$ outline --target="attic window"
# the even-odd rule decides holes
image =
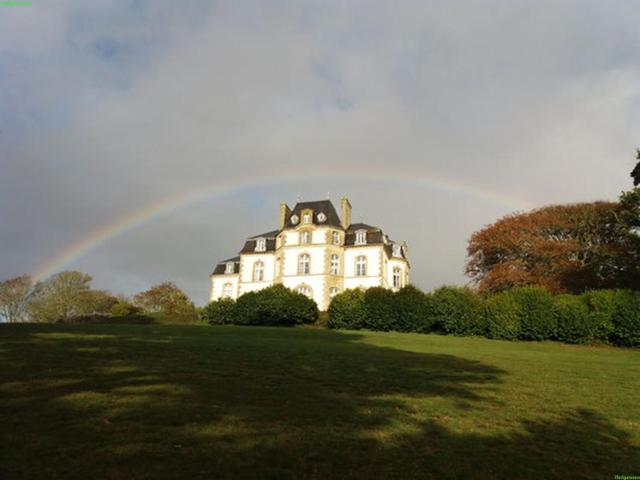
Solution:
[[[233,274],[234,272],[234,263],[232,262],[227,262],[226,265],[225,270],[225,274]]]
[[[366,230],[360,230],[356,231],[355,245],[364,245],[367,243],[366,234],[367,234]]]
[[[299,217],[297,215],[293,215],[291,218],[291,223],[293,224],[297,224],[299,220]]]
[[[326,215],[322,212],[321,212],[317,215],[317,219],[319,223],[324,223],[327,219]]]
[[[395,244],[393,246],[393,256],[396,257],[401,257],[402,255],[401,249],[401,245]]]
[[[310,223],[311,215],[307,213],[306,212],[303,216],[303,222],[304,224],[308,224]]]
[[[266,251],[266,239],[262,238],[260,238],[256,240],[255,252],[262,252]]]

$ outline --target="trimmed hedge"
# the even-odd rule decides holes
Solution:
[[[328,312],[329,316],[328,323],[329,328],[359,329],[365,327],[367,314],[364,301],[364,291],[357,289],[348,289],[334,297],[329,306]]]
[[[605,342],[609,341],[614,329],[613,319],[616,308],[616,298],[618,295],[619,290],[594,290],[583,293],[580,297],[588,309],[589,323],[594,326],[594,330],[593,334],[595,339]]]
[[[226,299],[222,299],[208,304],[203,310],[203,315],[209,323],[218,324],[253,325],[274,326],[289,326],[306,323],[314,323],[318,317],[318,311],[316,303],[304,295],[288,289],[281,285],[275,285],[261,290],[244,294],[239,297],[236,302]]]
[[[614,329],[610,337],[613,342],[617,345],[631,347],[640,346],[640,292],[627,290],[618,290],[614,296],[615,300],[615,307],[612,321]]]
[[[381,287],[374,287],[366,290],[363,296],[365,312],[365,327],[372,330],[385,331],[398,330],[399,318],[394,292],[388,289]]]
[[[557,322],[554,310],[554,304],[553,295],[543,288],[535,286],[528,286],[513,289],[509,292],[513,297],[519,306],[520,329],[519,338],[525,340],[542,340],[556,338]]]
[[[495,339],[515,340],[519,338],[520,334],[520,318],[521,306],[510,292],[506,291],[489,297],[486,301],[485,316],[487,327],[487,337]]]
[[[557,340],[568,343],[589,343],[595,338],[596,325],[589,314],[589,310],[586,304],[580,297],[572,295],[558,295],[554,300],[555,315],[557,323]]]
[[[234,324],[236,317],[236,302],[232,299],[225,298],[211,302],[202,309],[201,315],[203,320],[211,324]]]
[[[433,307],[434,322],[435,329],[448,334],[461,335],[477,335],[486,333],[486,324],[483,312],[484,307],[482,298],[476,293],[468,287],[452,287],[446,286],[435,290],[432,295],[431,300]]]
[[[408,285],[399,290],[394,296],[394,304],[396,311],[396,330],[403,332],[416,332],[427,333],[432,330],[435,319],[433,298],[412,285]]]

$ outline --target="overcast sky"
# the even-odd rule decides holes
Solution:
[[[0,6],[0,278],[41,271],[78,243],[135,212],[206,188],[210,194],[166,212],[101,242],[63,267],[91,273],[96,287],[131,294],[164,280],[176,281],[199,304],[206,302],[209,274],[216,262],[236,254],[246,237],[277,227],[279,203],[332,198],[337,208],[343,194],[352,199],[354,220],[381,226],[393,239],[409,242],[413,282],[426,290],[444,284],[463,284],[466,241],[472,232],[511,211],[554,203],[616,198],[621,190],[629,187],[635,149],[640,141],[640,9],[635,1],[388,1],[255,2],[188,0],[34,0],[32,6]]]

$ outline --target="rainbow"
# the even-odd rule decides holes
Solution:
[[[419,186],[444,190],[480,199],[506,207],[512,210],[520,210],[532,207],[528,201],[485,189],[449,178],[422,171],[398,170],[393,168],[369,165],[363,169],[363,165],[334,165],[335,169],[324,164],[323,171],[307,168],[302,172],[254,172],[249,176],[240,177],[217,181],[194,189],[170,195],[116,218],[111,222],[89,232],[57,255],[39,267],[33,276],[36,281],[45,279],[86,255],[93,250],[114,238],[169,213],[241,190],[310,179],[319,180],[354,179],[372,181],[398,181]]]

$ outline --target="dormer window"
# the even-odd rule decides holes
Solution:
[[[234,272],[234,263],[232,262],[227,262],[226,265],[225,270],[225,274],[233,274]]]
[[[360,230],[356,231],[355,245],[365,245],[367,242],[366,236],[367,234],[366,230]]]
[[[317,215],[317,219],[319,223],[324,223],[327,219],[326,215],[322,212],[321,212]]]
[[[311,223],[311,214],[307,213],[306,212],[303,216],[303,222],[304,224],[308,224]]]
[[[260,238],[256,240],[255,252],[262,252],[266,251],[266,239],[262,238]]]
[[[394,257],[401,257],[402,255],[401,245],[395,244],[393,246],[393,252],[392,252]]]

